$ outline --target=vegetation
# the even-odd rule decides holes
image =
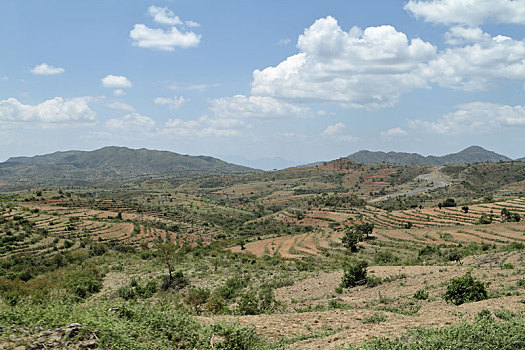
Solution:
[[[447,289],[444,298],[447,302],[450,302],[456,305],[460,305],[464,303],[471,302],[480,301],[488,298],[488,293],[486,288],[486,284],[478,280],[472,275],[471,271],[468,271],[464,276],[451,279],[448,283]]]

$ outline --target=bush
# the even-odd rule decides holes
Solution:
[[[173,289],[178,290],[183,289],[186,285],[187,287],[188,282],[181,271],[173,272],[172,279],[170,280],[169,276],[164,276],[163,281],[162,279],[161,289],[167,291],[165,290]]]
[[[92,269],[87,269],[76,273],[70,276],[68,281],[66,285],[66,289],[71,293],[73,298],[79,300],[86,298],[92,294],[100,291],[102,287],[102,275],[97,269],[93,267]]]
[[[491,224],[493,220],[492,216],[486,215],[487,214],[482,214],[478,220],[478,223],[481,224],[485,225],[486,224]]]
[[[119,288],[117,292],[118,296],[126,300],[134,299],[138,297],[141,298],[146,299],[152,296],[157,290],[157,283],[154,281],[149,281],[144,285],[142,285],[133,278],[129,285],[130,286]]]
[[[200,315],[202,306],[207,302],[211,294],[209,289],[205,288],[193,288],[189,290],[185,300],[186,303],[193,307],[194,312],[198,315]]]
[[[488,298],[488,293],[486,289],[486,284],[477,280],[469,270],[466,274],[460,277],[454,278],[449,281],[444,298],[447,302],[451,302],[456,305],[460,305],[467,302],[472,302],[484,300]]]
[[[454,199],[453,198],[449,198],[447,199],[442,203],[442,207],[456,207],[457,204],[456,203]]]
[[[414,299],[421,300],[428,300],[430,294],[423,289],[419,289],[421,290],[416,291],[414,295]]]
[[[254,291],[249,291],[241,294],[240,299],[238,303],[237,309],[237,313],[241,315],[255,315],[259,314],[259,301]]]
[[[357,284],[362,282],[364,285],[365,281],[366,283],[368,262],[364,261],[357,261],[348,266],[345,271],[342,280],[341,287],[346,288],[355,287]]]

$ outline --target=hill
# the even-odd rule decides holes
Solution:
[[[383,163],[405,165],[447,165],[482,162],[489,162],[510,161],[511,159],[507,157],[485,149],[479,146],[471,146],[459,152],[442,156],[425,156],[415,153],[393,152],[375,152],[364,150],[349,155],[347,159],[363,164],[378,164]]]
[[[97,182],[116,182],[154,177],[199,174],[227,174],[252,172],[256,170],[222,161],[212,157],[183,155],[167,151],[160,151],[144,149],[133,149],[111,146],[92,151],[68,151],[30,157],[14,157],[0,164],[0,187],[24,187],[28,185],[84,185]]]
[[[520,158],[515,161],[524,161],[525,163],[525,157],[521,158]]]

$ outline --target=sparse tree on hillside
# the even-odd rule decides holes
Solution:
[[[178,248],[177,246],[170,242],[171,243],[158,243],[157,247],[159,255],[160,255],[165,262],[168,270],[168,280],[170,285],[171,285],[173,278],[172,274],[173,272],[173,256],[176,252]]]

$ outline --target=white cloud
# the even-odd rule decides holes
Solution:
[[[409,120],[409,127],[433,133],[450,135],[465,134],[475,134],[496,132],[505,128],[521,127],[525,127],[525,107],[521,106],[511,106],[485,102],[474,102],[458,106],[458,110],[454,112],[446,114],[434,122],[418,120]]]
[[[6,76],[0,76],[0,81],[6,81],[10,79]]]
[[[417,88],[427,88],[427,82],[416,72],[419,66],[433,59],[437,53],[434,46],[417,38],[409,41],[404,33],[398,32],[393,26],[368,27],[364,31],[356,27],[347,32],[343,31],[334,18],[326,17],[318,20],[299,37],[298,46],[301,52],[288,58],[276,66],[253,72],[252,94],[279,98],[340,103],[346,107],[359,108],[379,108],[393,105],[401,93]]]
[[[342,122],[335,123],[337,124],[327,126],[320,134],[320,136],[325,137],[327,137],[335,139],[339,141],[352,141],[356,138],[350,135],[344,134],[346,127]]]
[[[278,41],[278,45],[281,46],[285,46],[292,42],[291,41],[289,38],[283,38],[285,39],[281,39]]]
[[[162,132],[167,135],[181,137],[215,137],[236,136],[240,134],[239,128],[243,128],[247,125],[241,120],[229,118],[212,119],[207,116],[203,116],[195,120],[186,121],[179,119],[172,119],[168,120]]]
[[[434,82],[444,87],[467,90],[476,90],[485,89],[490,82],[503,80],[510,81],[514,80],[521,81],[525,80],[525,41],[515,40],[509,37],[499,35],[492,37],[478,29],[469,29],[453,27],[447,34],[447,40],[452,43],[458,43],[475,42],[469,45],[449,48],[442,52],[433,60],[421,68],[421,75],[430,82]]]
[[[59,97],[54,98],[35,105],[27,105],[22,103],[15,98],[10,98],[0,101],[0,121],[11,122],[28,122],[56,124],[85,123],[93,123],[96,119],[96,113],[90,109],[88,103],[91,98],[87,97],[82,97],[66,99]]]
[[[133,111],[135,110],[134,107],[128,104],[122,102],[116,101],[108,104],[107,106],[114,109],[118,109],[126,111]]]
[[[154,103],[158,105],[167,105],[170,109],[174,110],[180,108],[183,104],[187,102],[187,100],[183,96],[179,96],[179,97],[176,96],[172,98],[166,97],[159,97],[154,99]]]
[[[154,21],[160,24],[173,25],[182,25],[183,23],[178,16],[175,15],[172,11],[167,8],[163,8],[155,6],[150,6],[148,9],[148,14],[153,17]]]
[[[64,73],[64,69],[60,67],[55,67],[51,66],[46,63],[42,63],[42,64],[35,66],[30,72],[36,75],[55,75]]]
[[[156,124],[154,120],[146,116],[144,116],[138,113],[134,112],[126,115],[121,118],[115,118],[109,119],[106,123],[107,128],[114,130],[129,131],[138,130],[142,132],[147,131],[154,131]]]
[[[176,47],[185,48],[195,47],[199,45],[202,36],[191,31],[182,32],[175,27],[171,27],[170,29],[166,30],[160,28],[156,29],[150,28],[143,24],[135,24],[134,28],[130,31],[130,37],[134,46],[165,51],[174,51]]]
[[[126,94],[126,92],[122,89],[116,89],[112,91],[115,96],[125,96]]]
[[[405,136],[409,134],[404,130],[398,127],[396,128],[392,128],[387,130],[380,133],[382,135],[380,136],[388,137]]]
[[[428,1],[418,0],[410,0],[405,4],[405,9],[411,13],[417,18],[421,18],[428,22],[447,24],[464,24],[472,26],[476,26],[486,23],[504,23],[525,24],[525,0],[432,0]]]
[[[101,79],[101,81],[104,87],[109,88],[128,88],[132,87],[132,83],[124,76],[120,76],[112,75],[111,74]]]
[[[311,115],[311,110],[308,108],[301,107],[285,102],[280,101],[271,97],[235,95],[236,96],[215,99],[210,102],[210,108],[217,116],[226,117],[253,118],[275,118],[284,117],[307,116]]]
[[[188,20],[184,22],[185,25],[191,28],[195,28],[200,27],[200,24],[197,22],[190,20]]]
[[[491,39],[490,35],[483,32],[481,28],[464,27],[458,26],[452,26],[449,30],[445,35],[446,42],[450,45],[461,45],[469,43],[485,42]]]

